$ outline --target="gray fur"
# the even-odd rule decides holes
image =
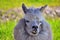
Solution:
[[[14,29],[14,36],[15,40],[52,40],[52,33],[50,27],[51,26],[47,23],[42,15],[42,12],[38,10],[40,9],[33,8],[28,8],[30,9],[26,9],[27,10],[29,10],[25,12],[25,14],[24,18],[21,19]],[[37,30],[36,34],[34,34],[32,33],[33,29],[32,26],[37,26],[38,27]],[[29,22],[26,22],[27,19]],[[24,12],[25,9],[23,10]],[[41,22],[40,23],[40,21],[41,21]],[[41,26],[41,24],[42,24],[42,25]],[[35,31],[35,30],[34,29],[34,31]]]

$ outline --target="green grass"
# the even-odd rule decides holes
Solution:
[[[49,18],[51,19],[48,19],[48,21],[50,24],[52,29],[53,35],[53,39],[56,40],[60,40],[60,19],[59,18],[53,19]]]
[[[60,0],[0,0],[0,9],[3,9],[8,10],[8,9],[16,7],[20,7],[22,3],[24,3],[28,6],[34,5],[35,6],[45,5],[46,4],[50,6],[60,6]]]
[[[11,21],[6,21],[8,22],[4,22],[2,23],[1,21],[0,26],[0,40],[13,40],[13,30],[16,23],[17,22]]]

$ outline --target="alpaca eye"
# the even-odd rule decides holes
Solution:
[[[26,22],[29,22],[27,19]]]

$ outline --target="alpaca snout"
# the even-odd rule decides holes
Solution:
[[[32,26],[32,28],[37,29],[39,27],[37,26]]]

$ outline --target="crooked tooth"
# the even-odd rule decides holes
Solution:
[[[34,33],[36,32],[34,31],[33,31]]]
[[[34,31],[33,31],[34,33],[36,32]]]

